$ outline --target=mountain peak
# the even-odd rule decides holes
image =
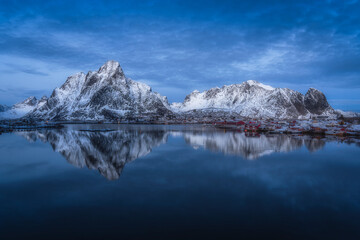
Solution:
[[[37,98],[35,96],[31,96],[29,97],[19,104],[24,104],[34,106],[32,105],[36,105],[37,101]]]
[[[312,87],[310,87],[307,92],[307,93],[311,94],[309,93],[316,92],[320,92],[320,93],[322,92],[317,89]]]
[[[158,115],[170,113],[168,106],[167,99],[152,91],[148,85],[131,80],[126,78],[118,62],[114,61],[108,61],[96,71],[91,71],[86,74],[73,75],[66,80],[62,87],[55,89],[50,97],[39,103],[37,108],[28,115],[34,118],[39,119],[72,120],[117,119],[124,117],[127,118],[154,114]]]
[[[324,94],[320,91],[314,88],[309,88],[309,89],[305,95],[304,100],[305,105],[309,112],[315,114],[319,114],[327,110],[333,110],[327,101],[327,100]]]
[[[119,62],[113,60],[109,60],[103,65],[99,68],[98,73],[101,74],[113,75],[114,77],[114,75],[122,77],[125,77],[124,73],[119,63]]]
[[[251,86],[257,86],[267,90],[272,90],[276,89],[271,86],[263,84],[255,80],[248,80],[245,82],[243,82]]]
[[[254,85],[260,84],[259,83],[259,82],[255,80],[248,80],[245,82],[251,85],[255,84]]]

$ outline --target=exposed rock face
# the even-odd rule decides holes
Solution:
[[[305,95],[304,100],[304,104],[307,110],[311,113],[320,115],[324,113],[324,112],[333,111],[333,110],[327,101],[327,100],[324,94],[318,90],[313,88],[310,88]]]
[[[38,102],[37,98],[33,96],[30,97],[26,99],[22,102],[15,104],[14,107],[21,108],[19,107],[26,106],[36,106],[36,105]]]
[[[79,73],[69,77],[61,87],[55,89],[46,104],[35,109],[29,116],[34,118],[58,120],[93,120],[116,119],[126,116],[134,117],[148,115],[164,115],[171,112],[167,99],[152,91],[148,85],[134,81],[128,78],[126,78],[119,63],[114,61],[108,61],[97,72]]]
[[[311,88],[305,96],[299,92],[286,88],[275,88],[260,83],[253,80],[249,80],[240,84],[226,85],[220,88],[213,88],[204,92],[194,91],[186,97],[183,103],[178,103],[172,104],[173,111],[184,112],[195,110],[213,110],[230,111],[238,113],[243,116],[248,117],[288,118],[310,117],[311,114],[322,115],[326,115],[335,114],[333,110],[327,102],[325,96],[319,91]]]

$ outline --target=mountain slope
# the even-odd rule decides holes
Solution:
[[[5,105],[0,105],[0,113],[7,111],[11,108],[10,107]]]
[[[112,120],[141,118],[146,119],[157,119],[158,117],[171,118],[175,115],[180,116],[190,116],[200,119],[206,114],[210,116],[219,115],[228,116],[239,115],[243,117],[288,119],[299,118],[308,118],[314,116],[335,116],[340,115],[329,104],[324,94],[311,87],[305,95],[287,88],[276,88],[251,80],[239,84],[227,85],[220,88],[216,87],[203,92],[195,91],[187,95],[183,103],[174,103],[170,106],[166,98],[157,93],[152,91],[148,85],[134,81],[126,77],[119,63],[114,61],[108,61],[96,71],[90,71],[86,74],[78,73],[68,77],[64,84],[53,91],[49,99],[45,97],[38,101],[35,97],[31,97],[0,114],[1,118],[18,118],[24,116],[41,120],[65,121],[70,120]]]
[[[46,95],[39,100],[36,97],[32,96],[23,101],[14,105],[11,107],[6,107],[8,106],[2,107],[0,105],[0,119],[13,119],[20,118],[32,111],[37,107],[41,107],[42,106],[46,103],[47,99]]]
[[[312,88],[307,92],[305,96],[299,92],[286,88],[275,88],[265,85],[253,80],[249,80],[240,84],[226,85],[220,88],[213,88],[204,92],[194,91],[186,97],[183,103],[175,103],[171,105],[173,110],[180,113],[193,110],[210,111],[231,111],[247,117],[289,118],[308,117],[312,115],[329,115],[336,114],[328,103],[324,94],[317,90]]]
[[[359,112],[345,111],[338,109],[335,110],[335,111],[338,116],[341,117],[341,116],[347,118],[353,118],[360,117],[360,113]]]
[[[119,63],[114,61],[107,61],[99,70],[94,72],[90,71],[86,75],[82,72],[69,77],[61,87],[55,89],[46,104],[37,108],[27,116],[35,118],[59,120],[93,120],[116,119],[123,117],[134,117],[150,115],[164,115],[171,112],[167,99],[152,91],[150,87],[143,83],[136,82],[126,77]]]
[[[318,90],[313,88],[310,88],[306,94],[305,93],[304,102],[305,106],[308,111],[313,114],[317,114],[319,115],[329,113],[333,113],[334,111],[327,101],[327,100],[324,94]]]

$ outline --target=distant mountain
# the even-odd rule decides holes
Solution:
[[[329,116],[337,114],[328,103],[324,94],[313,88],[309,89],[305,96],[299,92],[286,88],[275,88],[265,85],[253,80],[249,80],[240,84],[226,85],[220,88],[217,87],[203,92],[195,91],[188,95],[185,99],[183,103],[173,103],[171,106],[173,110],[179,113],[195,110],[206,111],[229,111],[237,113],[242,116],[249,117],[289,118],[307,118],[313,115],[320,115]]]
[[[13,119],[20,118],[24,116],[32,111],[37,107],[39,107],[43,106],[46,102],[47,101],[47,97],[46,96],[42,97],[39,101],[36,97],[32,96],[23,101],[12,106],[13,107],[4,106],[0,106],[0,118],[3,119]]]
[[[345,111],[337,109],[337,110],[334,111],[339,115],[337,116],[342,116],[346,118],[349,118],[360,117],[360,113],[359,112]]]
[[[0,113],[7,111],[8,111],[11,107],[4,105],[0,105]]]
[[[157,93],[152,91],[148,85],[134,81],[126,77],[119,63],[114,61],[108,61],[97,71],[93,72],[91,71],[86,74],[82,73],[78,73],[69,77],[61,87],[55,89],[50,97],[44,105],[38,106],[27,116],[39,119],[64,120],[93,120],[116,119],[123,117],[141,117],[155,115],[165,115],[171,112],[170,107],[166,98]]]
[[[335,111],[329,104],[324,94],[318,90],[310,88],[305,95],[287,88],[276,88],[251,80],[238,84],[227,85],[210,89],[204,92],[194,91],[188,95],[182,103],[174,103],[169,105],[167,98],[153,91],[148,85],[134,81],[126,77],[119,63],[114,61],[108,61],[97,71],[90,71],[86,74],[81,72],[70,76],[61,87],[55,89],[49,98],[44,97],[38,101],[34,96],[29,98],[22,102],[14,105],[11,109],[4,107],[0,108],[0,118],[18,118],[24,116],[41,120],[111,120],[140,118],[155,119],[160,117],[187,116],[201,119],[205,116],[217,117],[231,116],[284,119],[295,118],[309,118],[313,116],[328,116],[335,117],[343,114],[339,111]]]

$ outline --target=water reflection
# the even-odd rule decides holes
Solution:
[[[188,132],[183,134],[186,142],[195,148],[202,147],[209,150],[226,154],[243,156],[243,158],[250,159],[256,159],[262,156],[277,152],[290,152],[298,149],[305,145],[309,151],[313,152],[322,148],[325,144],[325,140],[321,139],[305,137],[296,137],[288,135],[272,135],[268,136],[264,135],[245,135],[244,133],[234,132],[224,132],[217,131],[213,132]]]
[[[58,152],[64,156],[68,162],[77,167],[86,167],[90,169],[96,169],[105,177],[110,180],[116,179],[120,177],[122,170],[127,163],[150,153],[152,148],[166,142],[167,133],[163,131],[135,131],[130,129],[128,130],[105,132],[88,132],[73,130],[52,130],[37,132],[25,132],[19,133],[31,142],[38,140],[50,143],[54,151]]]
[[[176,137],[183,137],[186,143],[195,149],[202,148],[215,152],[220,152],[226,154],[240,156],[246,159],[256,159],[266,155],[278,152],[289,152],[297,150],[305,146],[308,151],[313,152],[318,150],[324,147],[327,141],[339,141],[339,138],[314,138],[307,136],[273,135],[268,136],[264,135],[254,135],[250,136],[237,132],[225,132],[210,128],[188,127],[181,128],[177,127],[125,126],[110,132],[98,132],[82,131],[69,127],[59,130],[49,130],[30,132],[19,132],[18,134],[26,138],[30,143],[38,140],[50,143],[54,151],[58,152],[65,157],[68,162],[77,167],[86,167],[90,169],[96,169],[105,177],[110,180],[117,179],[120,177],[122,170],[127,163],[150,153],[153,148],[166,143],[169,136]],[[345,139],[349,144],[357,141],[354,139]]]

